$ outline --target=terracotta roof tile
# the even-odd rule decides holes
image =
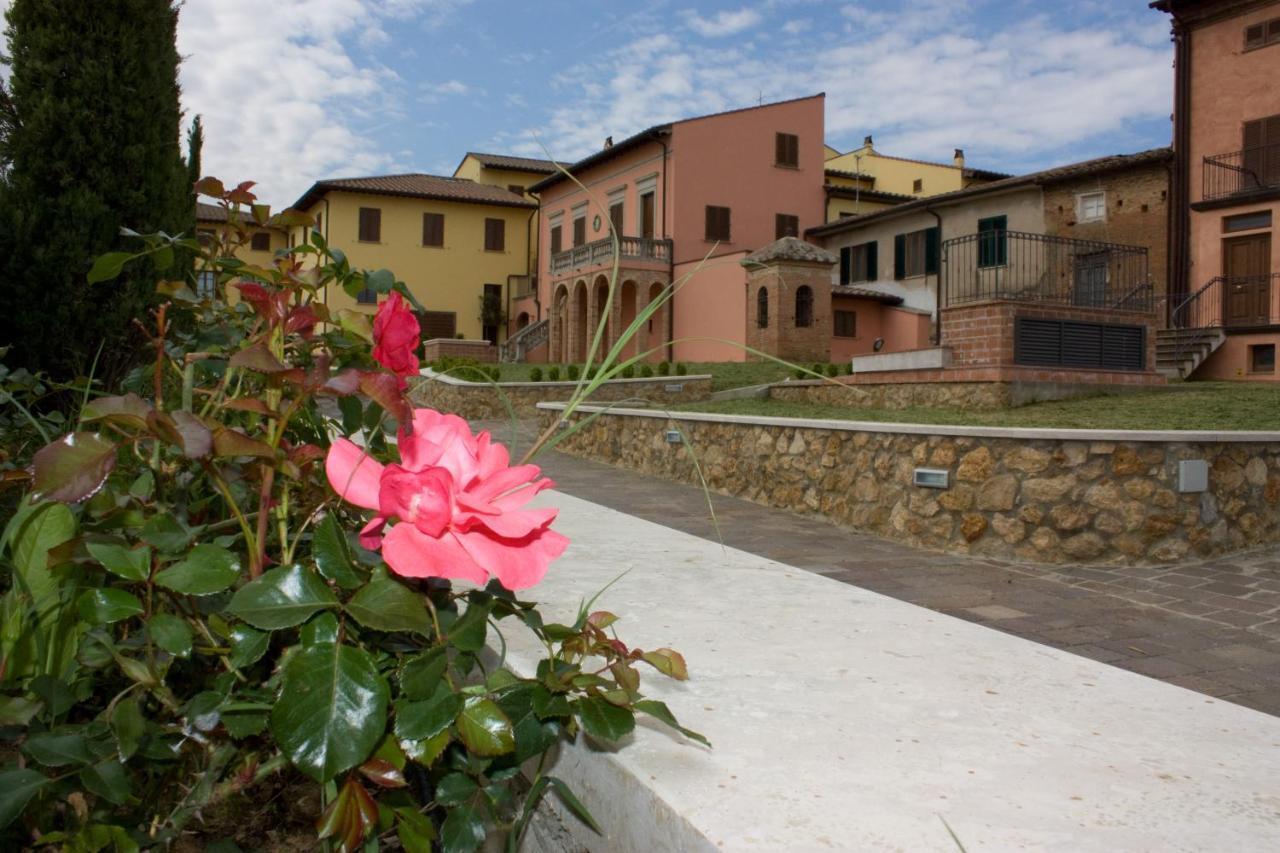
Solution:
[[[482,166],[517,171],[521,171],[542,174],[550,174],[557,171],[557,164],[550,160],[473,152],[468,152],[466,156],[474,157]]]
[[[421,198],[512,207],[533,208],[537,205],[503,187],[477,183],[471,180],[416,173],[406,174],[318,180],[293,206],[303,210],[328,191],[344,191]]]
[[[849,285],[837,285],[832,286],[832,295],[871,299],[892,306],[901,305],[904,301],[902,297],[876,290]]]

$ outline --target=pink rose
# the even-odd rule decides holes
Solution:
[[[400,389],[407,387],[405,377],[417,375],[419,371],[419,358],[416,351],[420,341],[420,327],[416,316],[405,304],[399,292],[392,291],[389,298],[380,305],[374,319],[373,330],[375,345],[372,354],[375,361],[400,376]]]
[[[412,434],[399,431],[400,464],[381,465],[345,437],[334,442],[327,455],[326,470],[331,487],[346,501],[378,513],[361,532],[361,543],[369,549],[379,549],[391,570],[403,576],[466,579],[482,587],[492,575],[511,591],[532,587],[542,579],[550,562],[562,554],[569,539],[549,528],[558,510],[525,508],[531,497],[555,484],[547,478],[537,479],[541,469],[535,465],[510,466],[507,448],[492,441],[487,431],[475,436],[463,419],[428,409],[414,409]]]

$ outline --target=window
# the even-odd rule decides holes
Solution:
[[[840,254],[840,284],[845,285],[860,282],[873,281],[878,278],[878,245],[876,241],[842,248]]]
[[[498,328],[505,320],[502,310],[502,284],[485,284],[483,290],[481,319],[482,327],[482,337],[492,344],[496,345],[498,341]]]
[[[378,296],[377,291],[369,287],[365,287],[357,293],[356,299],[358,304],[376,305],[378,301]]]
[[[316,213],[315,226],[314,230],[323,234],[323,213]]]
[[[203,300],[213,300],[216,296],[217,273],[210,271],[203,271],[198,274],[197,280],[196,293],[199,298]]]
[[[655,195],[652,191],[640,196],[640,237],[651,239],[655,237]]]
[[[731,228],[731,221],[730,208],[708,205],[705,209],[705,239],[709,241],[719,241],[726,242],[730,240]]]
[[[1250,367],[1250,373],[1275,373],[1275,344],[1249,345]]]
[[[834,332],[834,336],[845,338],[857,338],[856,325],[856,312],[845,310],[835,310],[833,314]]]
[[[197,231],[197,240],[203,246],[207,247],[216,244],[218,236],[214,229],[200,228]]]
[[[894,276],[897,280],[938,273],[939,240],[939,229],[935,227],[895,236],[894,257]]]
[[[778,132],[775,136],[775,164],[779,166],[798,168],[798,135]]]
[[[586,241],[586,217],[583,215],[573,219],[573,247],[584,245]]]
[[[428,247],[444,247],[444,215],[439,213],[423,213],[423,228],[422,245]]]
[[[1223,217],[1223,231],[1228,233],[1232,232],[1268,228],[1272,225],[1272,216],[1271,211],[1258,211],[1234,216]]]
[[[1076,255],[1074,259],[1074,283],[1073,304],[1088,307],[1105,307],[1110,259],[1110,253],[1104,250]]]
[[[516,184],[508,185],[508,190],[513,193],[517,195],[523,196],[525,193],[525,186]]]
[[[776,214],[775,219],[775,239],[779,239],[783,237],[799,237],[799,223],[798,216],[786,214]]]
[[[918,194],[923,192],[923,179],[915,179],[913,183],[913,192]]]
[[[553,255],[559,253],[563,250],[562,241],[562,226],[556,225],[550,229],[550,250]]]
[[[505,221],[497,218],[485,218],[484,247],[486,251],[505,251]]]
[[[813,325],[813,293],[811,288],[805,284],[796,289],[795,300],[795,326],[800,327],[809,327]]]
[[[262,231],[254,233],[251,238],[250,248],[254,251],[271,251],[271,236],[269,232]]]
[[[1276,18],[1246,27],[1244,35],[1244,50],[1251,50],[1280,42],[1280,18]]]
[[[1240,177],[1241,189],[1246,191],[1280,184],[1280,114],[1243,123],[1242,159],[1243,172]]]
[[[1007,233],[1007,216],[1002,215],[993,217],[978,220],[978,267],[983,268],[1007,265],[1008,238]]]
[[[1076,214],[1078,222],[1085,222],[1106,221],[1106,192],[1092,192],[1076,196]]]
[[[380,234],[381,212],[380,208],[367,208],[361,207],[358,214],[358,241],[375,243],[380,242]]]
[[[766,287],[759,287],[757,294],[757,327],[763,329],[768,328],[769,322],[769,301],[768,292]]]
[[[450,339],[454,338],[456,333],[456,314],[453,312],[423,311],[419,316],[423,339],[427,340],[443,338]]]
[[[624,234],[623,224],[624,210],[624,203],[618,202],[610,206],[609,212],[609,216],[613,231],[616,236],[620,239]]]

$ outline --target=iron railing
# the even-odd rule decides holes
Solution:
[[[1100,309],[1151,312],[1154,306],[1154,295],[1148,271],[1148,250],[1144,247],[1012,231],[988,231],[943,241],[941,271],[943,305],[952,306],[991,300],[1046,302]]]
[[[544,319],[526,326],[510,336],[506,341],[499,346],[499,359],[504,362],[518,362],[523,361],[528,352],[545,343],[549,338],[549,331],[550,325],[548,320]]]
[[[612,262],[614,255],[614,241],[610,237],[581,245],[555,254],[551,258],[550,269],[553,274],[576,268],[598,265]],[[671,241],[667,239],[659,239],[636,237],[620,237],[618,240],[620,260],[631,260],[669,262],[671,258]]]
[[[1263,146],[1222,154],[1204,157],[1202,198],[1206,201],[1228,198],[1238,195],[1246,195],[1280,187],[1280,142]]]
[[[1173,329],[1186,329],[1245,328],[1280,324],[1280,313],[1275,306],[1274,297],[1280,281],[1280,273],[1243,276],[1217,276],[1170,310],[1169,327]]]

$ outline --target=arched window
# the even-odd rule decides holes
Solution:
[[[813,294],[811,288],[807,286],[801,286],[796,290],[795,321],[797,327],[810,327],[813,322]]]
[[[759,328],[768,328],[769,322],[769,301],[767,287],[760,287],[757,294],[757,324]]]

